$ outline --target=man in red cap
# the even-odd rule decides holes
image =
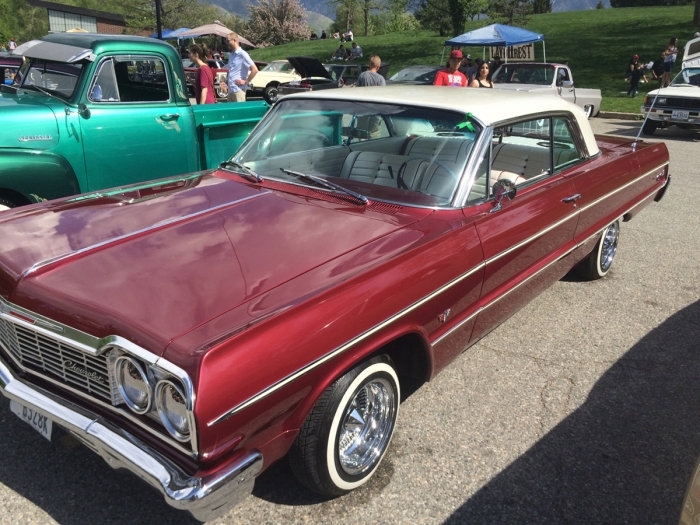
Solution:
[[[434,85],[439,86],[448,86],[467,87],[467,80],[465,75],[458,70],[461,64],[463,56],[461,50],[453,50],[450,55],[448,67],[438,72],[435,78]]]

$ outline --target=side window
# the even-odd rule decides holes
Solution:
[[[112,59],[106,59],[99,67],[90,91],[89,99],[94,102],[119,102],[119,96],[114,69],[114,64]]]
[[[372,115],[359,117],[355,119],[351,114],[344,114],[342,120],[343,124],[341,133],[344,143],[348,142],[349,137],[351,141],[358,140],[365,140],[382,138],[390,136],[386,123],[382,117]]]
[[[468,196],[467,203],[470,204],[480,200],[488,198],[490,196],[489,173],[489,161],[491,152],[491,148],[488,148],[477,165],[475,179]]]
[[[568,71],[564,68],[558,68],[557,73],[557,85],[560,86],[562,85],[564,81],[566,81],[570,80],[569,78]]]
[[[153,102],[166,102],[171,98],[165,68],[161,59],[154,57],[136,58],[132,57],[114,57],[114,72],[119,92],[120,101],[124,103]]]
[[[581,157],[573,137],[568,119],[561,117],[557,117],[553,119],[554,149],[553,147],[554,159],[554,167],[555,171],[559,171],[566,168],[566,167],[579,161]]]
[[[552,173],[552,157],[551,122],[549,118],[525,121],[494,129],[492,144],[490,187],[499,179],[508,179],[517,185],[546,176]]]

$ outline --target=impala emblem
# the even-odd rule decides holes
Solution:
[[[77,364],[70,360],[64,362],[64,367],[68,370],[70,370],[89,379],[102,383],[107,383],[107,378],[93,371],[90,371],[83,367]]]
[[[34,141],[51,141],[53,140],[51,136],[49,135],[35,135],[31,136],[21,136],[19,137],[19,141],[23,142]]]

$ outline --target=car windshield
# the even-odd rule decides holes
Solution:
[[[260,71],[277,72],[286,72],[291,71],[292,67],[287,61],[274,61],[269,64]]]
[[[35,59],[24,63],[21,68],[20,73],[22,80],[21,86],[27,88],[47,92],[53,95],[66,99],[70,99],[75,91],[82,69],[82,64],[78,63],[70,64],[39,59]]]
[[[482,130],[481,126],[468,115],[458,112],[421,107],[353,101],[292,99],[280,101],[242,146],[232,160],[267,179],[275,179],[295,184],[310,185],[299,174],[316,176],[372,199],[408,205],[450,206],[473,146]]]
[[[493,81],[497,83],[513,83],[522,84],[551,85],[553,82],[555,70],[554,66],[534,64],[503,64],[495,72],[493,76]]]
[[[416,69],[408,68],[400,71],[389,78],[390,81],[395,82],[421,82],[432,83],[438,69]]]
[[[691,86],[700,87],[700,68],[688,68],[682,70],[674,79],[671,83],[670,86]]]

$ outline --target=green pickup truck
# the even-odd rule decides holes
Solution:
[[[0,206],[10,207],[212,168],[232,155],[269,108],[265,102],[203,105],[190,105],[182,62],[176,50],[168,44],[157,40],[131,36],[56,33],[20,46],[12,53],[25,59],[13,84],[0,87]]]

